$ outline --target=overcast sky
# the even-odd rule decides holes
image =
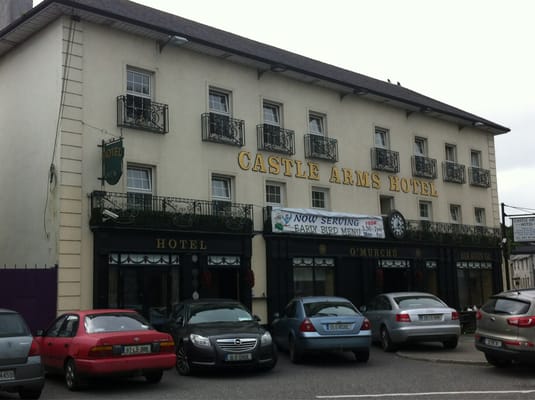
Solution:
[[[250,0],[136,0],[139,3],[331,64],[386,81],[398,82],[405,87],[510,128],[512,132],[496,137],[497,166],[499,201],[507,205],[535,211],[535,1],[531,0],[318,0],[272,0],[265,2]],[[506,214],[517,214],[522,212],[506,207]]]

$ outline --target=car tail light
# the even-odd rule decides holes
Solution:
[[[40,350],[40,346],[36,339],[33,339],[29,350],[28,357],[31,356],[36,356],[41,354]]]
[[[507,319],[507,323],[510,325],[516,326],[520,328],[527,327],[534,327],[535,325],[535,316],[527,316],[525,317],[512,317]]]
[[[482,313],[478,310],[477,309],[476,316],[476,320],[481,320],[482,318]]]
[[[360,330],[369,330],[371,329],[371,325],[369,320],[366,318],[365,318],[361,326]]]
[[[402,314],[396,314],[396,321],[399,322],[411,322],[410,315],[405,313],[400,313]]]
[[[534,347],[534,343],[527,341],[517,341],[515,340],[511,341],[507,340],[502,342],[508,346],[523,347],[532,348]]]
[[[451,317],[452,320],[458,320],[459,318],[459,313],[457,311],[453,311]]]
[[[311,321],[308,318],[304,320],[303,321],[300,326],[299,330],[301,331],[299,332],[315,332],[316,330],[314,326]]]
[[[99,345],[91,348],[90,347],[89,353],[89,357],[105,357],[112,356],[113,354],[113,346],[111,345]]]
[[[173,340],[166,340],[159,342],[160,353],[175,353],[175,344]]]

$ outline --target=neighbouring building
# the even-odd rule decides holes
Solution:
[[[0,154],[4,165],[2,172],[0,263],[7,266],[44,264],[57,266],[57,312],[90,307],[134,307],[157,325],[176,301],[195,296],[231,297],[241,300],[267,323],[294,295],[331,294],[346,296],[359,306],[380,291],[423,289],[437,294],[458,309],[481,304],[488,295],[503,288],[494,136],[507,133],[508,128],[400,86],[326,64],[125,0],[45,0],[0,30]]]

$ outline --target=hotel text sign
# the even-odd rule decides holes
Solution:
[[[273,207],[271,215],[273,233],[291,233],[321,235],[358,237],[377,238],[385,239],[382,217],[321,211],[312,209],[295,209]]]
[[[251,152],[245,150],[238,153],[238,165],[243,170],[249,170],[253,172],[266,173],[274,175],[283,175],[287,177],[292,177],[316,181],[320,181],[320,171],[319,164],[309,161],[305,162],[279,156],[271,155],[266,157],[262,154],[258,153],[253,155]],[[361,171],[333,166],[330,170],[329,175],[329,182],[333,184],[338,184],[350,186],[370,188],[379,190],[384,186],[380,176],[377,172]],[[416,195],[434,197],[438,197],[438,193],[434,183],[420,179],[400,177],[396,175],[389,175],[388,180],[389,190],[395,192],[411,193]]]

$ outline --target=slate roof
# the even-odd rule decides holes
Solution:
[[[276,65],[284,66],[290,77],[292,73],[308,76],[321,82],[341,88],[341,94],[362,93],[372,100],[386,101],[395,106],[405,108],[408,113],[426,110],[429,116],[448,120],[458,123],[460,129],[464,126],[471,126],[495,134],[510,132],[508,128],[470,113],[431,98],[399,85],[389,83],[271,46],[152,8],[126,0],[45,0],[5,28],[0,31],[0,57],[42,27],[43,24],[51,22],[52,18],[57,18],[59,12],[96,18],[102,23],[107,20],[117,21],[125,26],[136,27],[146,32],[171,36],[176,35],[188,39],[188,43],[215,49],[267,66]]]

